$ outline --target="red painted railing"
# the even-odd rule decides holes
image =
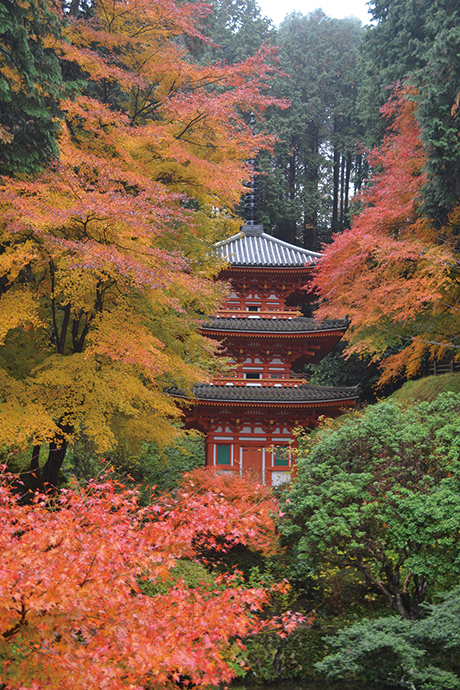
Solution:
[[[295,318],[301,316],[301,312],[295,307],[291,308],[286,307],[284,310],[268,311],[260,311],[256,312],[252,311],[227,309],[221,309],[217,312],[217,316],[224,318],[230,318],[234,316],[237,318],[278,318],[276,319],[282,318],[286,319],[291,318]]]
[[[295,387],[307,382],[305,378],[292,378],[287,376],[281,378],[255,379],[233,378],[226,377],[224,378],[217,378],[212,381],[213,385],[220,386],[228,385],[231,386],[247,386],[258,387],[256,386],[269,387]]]

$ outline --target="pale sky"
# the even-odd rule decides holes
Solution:
[[[321,8],[327,16],[335,18],[342,18],[350,16],[354,16],[358,18],[365,24],[369,24],[371,18],[367,11],[366,0],[348,0],[345,2],[342,0],[258,0],[262,15],[270,17],[277,26],[286,15],[294,11],[298,11],[305,15],[313,11],[318,8]]]

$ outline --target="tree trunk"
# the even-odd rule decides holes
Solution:
[[[59,481],[59,473],[63,463],[68,446],[68,437],[73,433],[73,429],[70,425],[60,424],[61,434],[58,435],[56,439],[49,444],[49,449],[48,458],[42,470],[41,475],[42,485],[45,490],[54,489],[58,487]]]
[[[39,457],[41,446],[40,444],[33,447],[30,467],[30,471],[32,488],[35,491],[41,488],[42,486],[41,476],[39,464]]]
[[[333,203],[332,212],[331,229],[332,233],[338,232],[338,219],[339,197],[339,190],[340,168],[340,154],[337,147],[334,145],[333,182]]]
[[[69,10],[69,14],[72,16],[76,17],[79,9],[80,1],[81,0],[72,0],[70,4]]]
[[[350,228],[349,207],[349,198],[350,178],[351,174],[352,158],[351,153],[348,152],[346,160],[345,186],[344,193],[344,221],[343,228]]]
[[[315,122],[311,122],[308,128],[308,134],[307,139],[309,143],[309,149],[305,159],[305,183],[309,201],[308,206],[304,211],[303,247],[313,251],[317,251],[318,237],[318,198],[319,176],[319,165],[318,161],[319,149],[319,130],[318,126]]]
[[[341,157],[340,168],[340,204],[339,225],[339,229],[341,232],[344,228],[344,197],[345,175],[345,157],[342,153]]]

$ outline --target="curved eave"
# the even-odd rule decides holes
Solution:
[[[289,337],[293,336],[308,337],[315,337],[342,336],[349,326],[349,321],[345,319],[327,319],[320,321],[307,317],[281,318],[271,317],[218,317],[212,316],[199,327],[204,334],[219,335],[223,337],[227,335],[255,336],[276,336]]]
[[[358,396],[327,401],[307,401],[309,402],[291,401],[287,402],[281,401],[233,400],[214,399],[216,400],[194,398],[188,399],[192,404],[207,405],[214,405],[241,407],[253,406],[262,407],[303,408],[336,407],[342,404],[349,404],[353,403],[357,400]]]
[[[205,405],[212,404],[227,405],[260,406],[303,407],[336,406],[342,403],[351,403],[359,397],[359,387],[337,388],[320,387],[309,384],[304,384],[295,387],[279,386],[264,387],[255,385],[239,386],[228,385],[220,386],[209,384],[199,384],[194,388],[193,397],[187,399],[193,404]]]
[[[212,329],[201,327],[200,329],[204,335],[218,335],[224,337],[234,336],[234,335],[246,337],[256,337],[260,338],[264,337],[301,338],[313,338],[319,336],[325,337],[330,336],[336,336],[340,337],[346,332],[347,328],[324,331],[255,331],[226,330]]]
[[[220,274],[224,273],[227,271],[233,273],[236,271],[243,273],[243,272],[254,273],[265,273],[276,274],[277,272],[283,275],[287,273],[299,273],[310,272],[315,267],[314,263],[305,264],[296,266],[288,265],[271,265],[249,264],[234,264],[229,263],[221,269]]]

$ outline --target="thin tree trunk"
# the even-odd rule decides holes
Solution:
[[[345,175],[345,157],[342,153],[341,157],[340,170],[340,207],[339,224],[339,228],[341,232],[344,227],[344,197]]]
[[[355,192],[361,191],[362,183],[362,154],[357,154],[355,164]]]
[[[344,228],[350,227],[349,208],[349,197],[350,181],[352,162],[352,158],[351,153],[348,153],[346,160],[345,188],[344,201]]]
[[[318,159],[319,149],[319,130],[317,124],[313,122],[309,126],[307,139],[309,143],[309,149],[308,156],[305,160],[305,170],[306,186],[310,200],[309,204],[304,213],[303,247],[313,251],[317,251],[318,239],[318,203],[319,169]]]
[[[72,0],[69,9],[69,14],[74,17],[77,16],[78,10],[79,10],[80,0]]]
[[[332,233],[337,232],[338,230],[338,217],[339,195],[339,185],[340,163],[340,154],[336,146],[334,146],[333,181],[333,203],[332,212],[331,229]]]
[[[32,487],[34,491],[40,489],[42,486],[41,476],[39,462],[39,457],[41,446],[40,444],[33,446],[30,468],[30,471]]]

